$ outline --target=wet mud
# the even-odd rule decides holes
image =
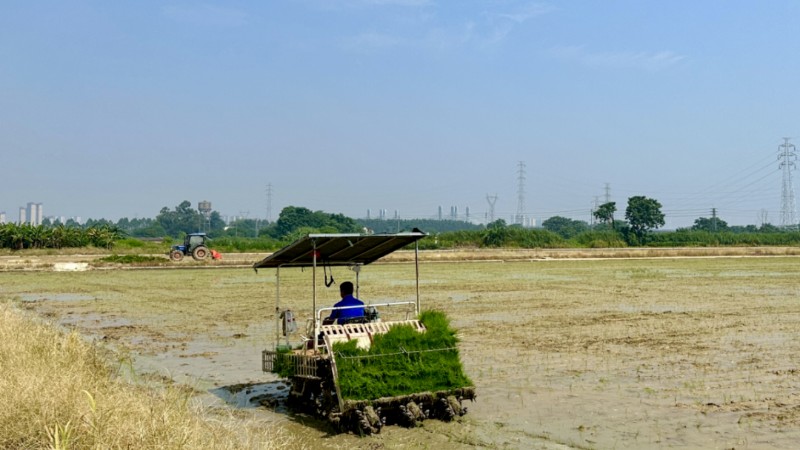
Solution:
[[[261,371],[260,352],[274,341],[274,277],[234,271],[188,270],[161,276],[158,271],[131,273],[110,272],[101,283],[89,273],[75,273],[56,280],[62,291],[40,289],[47,277],[68,275],[42,274],[27,279],[5,274],[1,295],[63,326],[80,330],[87,337],[129,352],[139,373],[152,373],[191,387],[205,403],[251,410],[280,424],[309,448],[530,448],[534,449],[593,448],[795,448],[800,435],[800,257],[747,259],[731,258],[692,260],[486,262],[422,266],[423,306],[444,310],[459,331],[461,358],[478,391],[476,402],[467,402],[469,413],[454,422],[426,421],[414,428],[386,427],[377,435],[365,438],[338,433],[323,421],[293,412],[285,406],[287,383]],[[405,264],[374,265],[362,274],[362,298],[408,298],[414,287],[404,282]],[[310,274],[298,273],[284,288],[287,304],[301,316],[307,312],[308,290],[287,286],[306,282]],[[168,299],[167,287],[183,284],[197,285],[203,294]],[[332,303],[336,295],[323,290],[323,301]]]

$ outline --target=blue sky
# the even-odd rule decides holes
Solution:
[[[43,203],[45,214],[89,218],[154,217],[162,207],[208,199],[223,215],[267,216],[267,185],[272,189],[272,219],[287,204],[360,217],[383,208],[404,218],[436,216],[438,205],[448,214],[452,205],[482,220],[489,209],[486,195],[497,195],[494,217],[509,220],[518,208],[518,163],[525,162],[524,212],[538,222],[556,215],[589,221],[592,204],[605,201],[606,183],[622,217],[629,196],[644,195],[661,201],[669,228],[691,225],[696,217],[710,217],[712,208],[730,224],[780,223],[782,176],[777,155],[783,137],[800,137],[798,67],[800,3],[792,1],[628,1],[570,2],[386,0],[298,0],[292,1],[166,2],[51,1],[4,2],[0,8],[0,210],[16,221],[18,207],[30,201]]]

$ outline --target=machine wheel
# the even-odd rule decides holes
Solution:
[[[384,426],[379,415],[381,410],[376,411],[372,406],[366,406],[362,409],[355,409],[355,417],[356,421],[355,426],[357,433],[362,436],[380,433],[381,428]]]
[[[204,259],[208,256],[209,252],[207,248],[204,246],[198,246],[192,251],[192,255],[193,259],[199,261]]]
[[[173,261],[181,261],[184,257],[184,253],[178,250],[172,250],[169,255],[170,259]]]

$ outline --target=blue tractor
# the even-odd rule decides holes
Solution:
[[[209,239],[205,233],[190,233],[186,235],[183,245],[173,245],[169,255],[171,260],[176,261],[180,261],[185,257],[183,256],[191,255],[194,260],[198,261],[206,259],[211,252],[207,245]]]

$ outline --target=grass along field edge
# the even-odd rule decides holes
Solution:
[[[185,449],[205,448],[232,449],[257,448],[284,448],[290,446],[289,439],[275,426],[252,419],[233,416],[245,413],[224,409],[203,408],[193,403],[191,389],[126,381],[120,373],[131,364],[115,359],[112,352],[87,342],[76,332],[64,332],[9,304],[0,304],[0,365],[4,373],[0,380],[0,397],[5,400],[0,412],[0,448],[9,449],[47,448],[56,449],[112,448],[162,448]]]

